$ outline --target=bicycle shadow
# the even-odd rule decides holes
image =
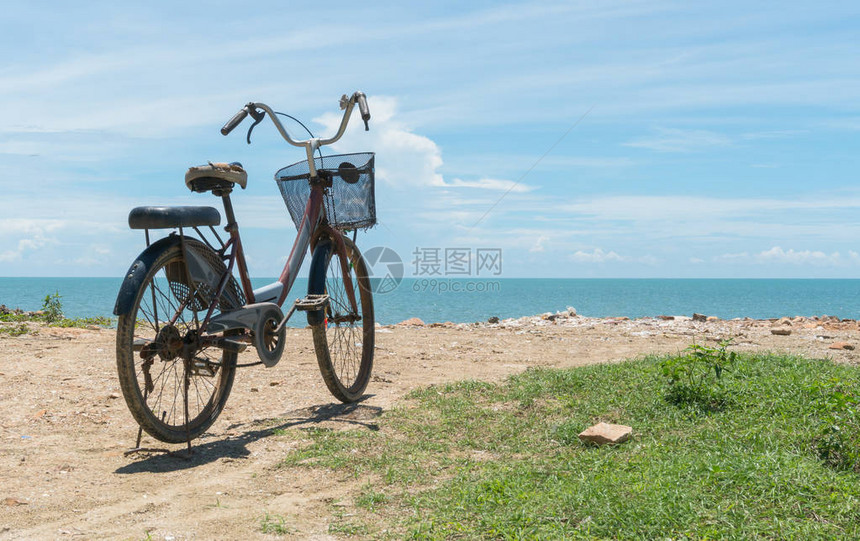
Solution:
[[[192,442],[192,454],[186,457],[184,448],[150,455],[143,459],[124,465],[114,471],[118,474],[155,473],[180,471],[223,459],[239,460],[249,457],[251,453],[247,446],[251,443],[272,435],[277,431],[293,428],[309,428],[325,423],[332,423],[356,426],[373,431],[379,430],[379,426],[373,420],[382,414],[383,408],[376,406],[366,406],[361,403],[374,395],[368,395],[357,402],[347,404],[335,403],[316,405],[291,411],[284,416],[229,425],[228,430],[236,430],[248,425],[265,425],[265,428],[247,431],[237,436],[204,441],[212,436],[205,434]]]

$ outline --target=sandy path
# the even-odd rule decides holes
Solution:
[[[368,398],[358,406],[336,405],[319,377],[309,332],[290,328],[285,356],[275,368],[252,367],[240,370],[224,413],[206,435],[195,442],[195,453],[191,461],[163,455],[125,457],[122,452],[133,445],[137,429],[121,396],[114,369],[114,334],[112,330],[41,329],[35,334],[0,339],[0,539],[147,539],[246,539],[274,537],[260,532],[260,520],[266,511],[286,517],[296,539],[331,539],[327,532],[332,500],[348,501],[360,482],[333,474],[276,467],[290,447],[302,442],[271,437],[272,428],[296,429],[319,424],[347,429],[363,429],[411,389],[428,384],[464,379],[497,380],[531,366],[568,366],[621,360],[655,352],[676,352],[695,340],[701,343],[734,336],[737,350],[774,350],[857,363],[855,351],[828,349],[835,341],[856,342],[857,322],[799,320],[783,322],[597,319],[564,317],[551,321],[531,317],[499,325],[383,328],[378,331],[375,371]],[[771,335],[773,325],[792,330],[791,336]],[[255,361],[254,352],[245,352],[239,362]],[[163,446],[145,436],[144,445]]]

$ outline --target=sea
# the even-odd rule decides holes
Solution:
[[[841,318],[860,319],[860,279],[546,279],[512,278],[493,280],[405,278],[397,283],[375,281],[374,307],[377,322],[390,325],[416,316],[425,322],[466,322],[487,321],[490,317],[514,318],[575,308],[579,315],[594,317],[625,317],[634,318],[663,315],[690,315],[699,313],[724,319],[750,317],[759,319],[797,316],[829,315]],[[0,278],[0,305],[27,310],[40,310],[47,295],[59,293],[65,317],[111,316],[121,278],[40,278]],[[304,296],[308,280],[299,277],[288,299]],[[289,321],[290,326],[305,326],[305,320],[301,313]],[[259,287],[275,281],[275,278],[254,280],[253,287]]]

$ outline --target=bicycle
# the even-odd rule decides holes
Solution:
[[[246,188],[247,174],[240,164],[211,164],[190,168],[184,179],[189,190],[199,193],[210,192],[221,199],[226,219],[226,241],[215,231],[222,218],[215,207],[136,207],[129,213],[129,228],[145,230],[146,248],[131,265],[119,290],[114,312],[118,317],[116,351],[119,380],[128,407],[139,426],[137,448],[143,431],[166,443],[189,442],[209,428],[221,412],[230,393],[237,367],[254,365],[275,366],[282,356],[286,335],[285,324],[296,311],[305,311],[322,377],[331,393],[342,402],[354,402],[363,395],[371,375],[374,347],[374,312],[368,270],[355,241],[355,232],[375,225],[374,153],[323,156],[320,149],[341,139],[357,103],[367,131],[370,114],[365,95],[360,91],[339,101],[344,114],[335,136],[294,141],[268,104],[249,102],[220,129],[225,136],[250,115],[254,120],[247,134],[268,116],[287,143],[306,149],[306,159],[279,170],[274,176],[298,233],[278,281],[253,290],[230,195],[236,185]],[[281,311],[309,248],[311,259],[307,296],[295,300],[286,315]],[[249,345],[255,347],[260,361],[239,365],[236,360]],[[150,243],[150,230],[173,229],[169,235]],[[211,239],[200,230],[209,227]]]

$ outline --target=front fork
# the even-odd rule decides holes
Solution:
[[[326,236],[334,242],[334,248],[340,257],[339,257],[344,285],[344,289],[347,295],[349,301],[352,314],[358,314],[358,309],[354,286],[351,277],[351,262],[343,234],[327,224],[323,224],[317,229],[322,232],[317,237],[322,236]]]

